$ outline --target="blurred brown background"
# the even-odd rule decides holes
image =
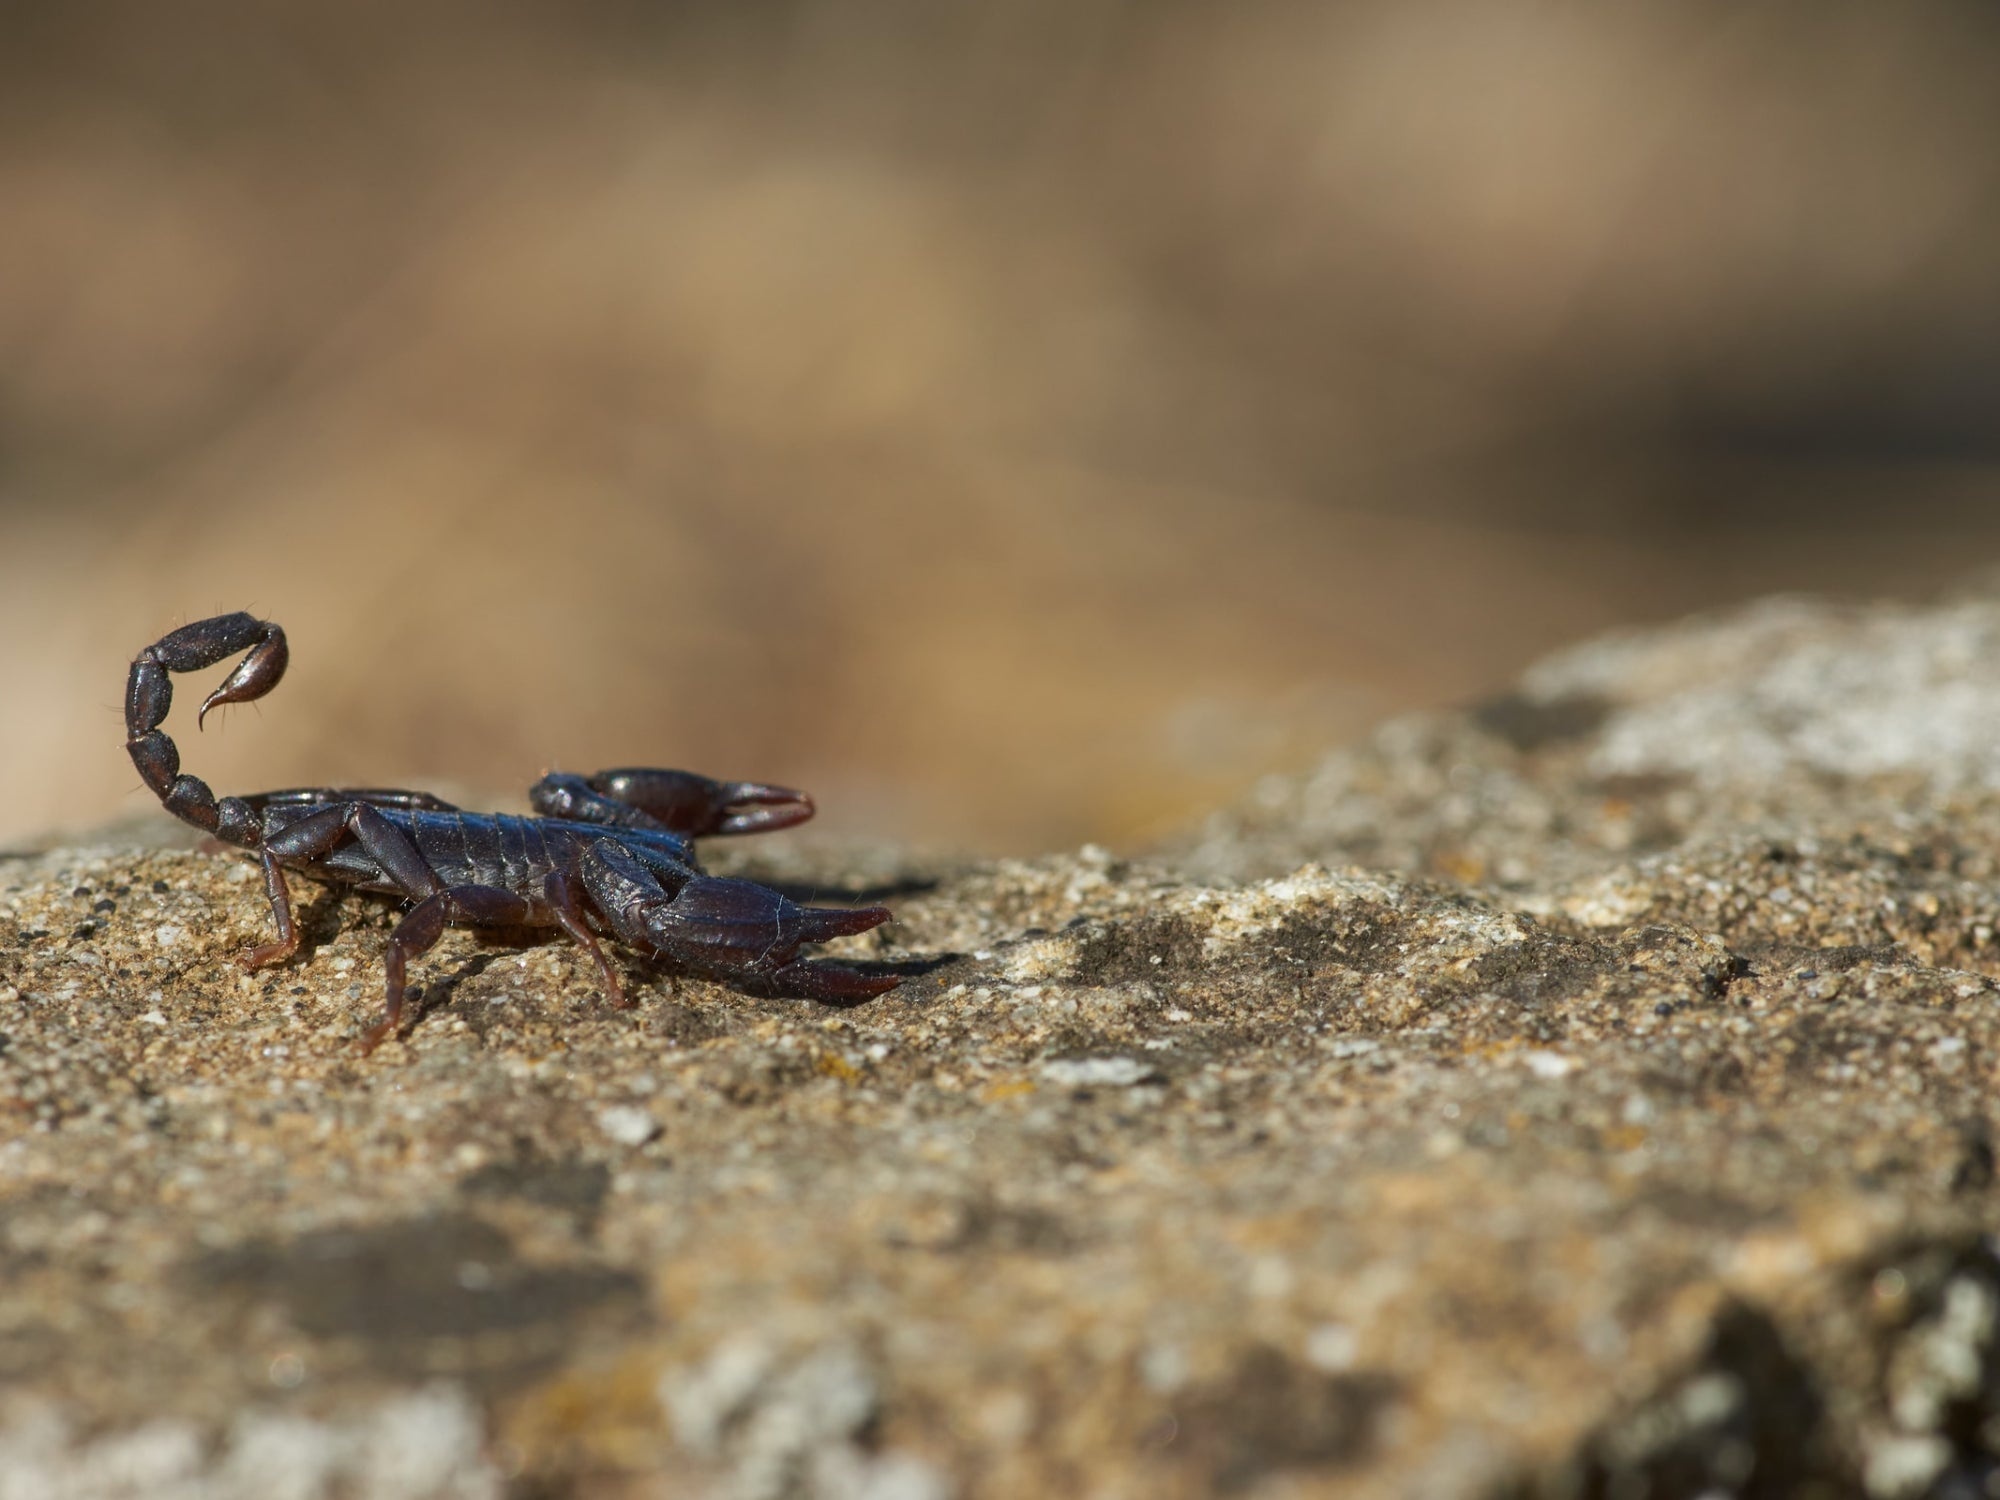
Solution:
[[[174,717],[191,765],[225,791],[324,779],[514,791],[544,768],[654,761],[809,786],[832,827],[999,851],[1147,837],[1395,710],[1487,692],[1533,655],[1581,634],[1778,588],[1884,593],[1929,589],[2000,553],[2000,17],[1989,6],[1132,3],[1104,0],[284,4],[7,6],[0,115],[0,840],[147,807],[122,752],[117,700],[130,653],[177,622],[244,606],[287,625],[295,667],[275,697],[200,737]]]

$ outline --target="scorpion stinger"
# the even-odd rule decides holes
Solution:
[[[126,699],[127,749],[139,774],[171,813],[230,844],[253,848],[260,842],[261,826],[250,805],[240,798],[217,799],[202,779],[180,773],[179,749],[160,728],[171,708],[173,693],[170,674],[199,671],[245,649],[250,653],[200,707],[197,726],[213,706],[257,700],[278,684],[288,664],[288,648],[282,628],[240,612],[183,626],[139,653],[129,671]]]
[[[127,749],[144,782],[176,817],[260,857],[277,939],[246,951],[240,961],[250,969],[289,960],[299,947],[285,871],[402,898],[412,906],[388,940],[383,1020],[363,1034],[364,1051],[395,1031],[402,1015],[407,965],[432,947],[447,927],[559,928],[586,950],[613,1005],[625,1005],[617,974],[597,939],[607,934],[684,972],[767,994],[850,1003],[885,992],[900,978],[797,955],[807,945],[871,930],[890,918],[888,909],[805,907],[755,882],[711,878],[700,869],[691,839],[789,827],[812,816],[813,802],[802,792],[758,782],[720,781],[678,770],[627,767],[590,776],[549,775],[530,794],[537,818],[465,812],[429,794],[391,789],[304,788],[217,799],[206,783],[180,771],[178,748],[161,728],[172,705],[171,674],[201,670],[240,650],[249,653],[201,708],[256,700],[278,684],[288,663],[286,640],[279,627],[239,612],[184,626],[141,651],[131,667],[126,700]]]

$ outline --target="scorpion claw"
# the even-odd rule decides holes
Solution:
[[[778,786],[754,783],[727,783],[717,787],[720,794],[714,809],[715,822],[709,831],[718,835],[732,835],[772,831],[800,824],[814,816],[815,808],[808,794]]]
[[[852,998],[890,987],[853,991],[848,970],[822,968],[795,958],[801,946],[869,931],[891,917],[884,906],[853,909],[802,907],[775,891],[747,881],[703,876],[687,882],[672,900],[647,906],[642,917],[645,933],[662,953],[703,973],[770,981],[784,985],[811,984],[813,974],[833,974],[838,998]],[[873,975],[860,978],[872,984]]]
[[[885,906],[847,909],[812,907],[798,908],[803,932],[801,942],[823,942],[835,937],[855,935],[871,930],[889,919],[893,913]]]
[[[804,822],[814,815],[814,804],[807,794],[781,786],[748,782],[721,782],[686,771],[630,768],[601,772],[586,779],[590,789],[619,803],[642,810],[674,832],[694,837],[773,831]]]

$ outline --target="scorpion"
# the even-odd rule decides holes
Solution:
[[[173,703],[172,675],[200,671],[242,651],[248,654],[199,707],[197,729],[215,707],[258,700],[279,684],[289,661],[288,643],[280,626],[238,611],[182,626],[142,649],[130,666],[125,707],[128,752],[144,783],[177,818],[259,859],[277,938],[238,955],[246,971],[286,962],[301,946],[285,871],[413,902],[386,943],[386,1009],[360,1041],[364,1056],[398,1029],[405,1003],[407,969],[453,925],[485,929],[559,929],[585,950],[613,1007],[632,1008],[599,934],[685,973],[762,993],[851,1004],[884,993],[901,979],[798,956],[803,945],[872,930],[892,915],[884,906],[843,909],[804,906],[757,882],[706,875],[694,855],[695,838],[778,830],[810,819],[815,804],[801,791],[753,782],[722,782],[678,769],[622,768],[585,776],[551,771],[529,790],[534,817],[468,812],[421,790],[311,787],[218,798],[204,780],[182,772],[177,744],[161,728]]]

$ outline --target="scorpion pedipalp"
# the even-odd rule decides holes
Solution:
[[[538,813],[616,827],[657,829],[690,838],[776,831],[811,819],[816,809],[810,796],[790,788],[757,782],[723,782],[685,771],[644,768],[621,768],[584,776],[559,772],[549,773],[530,790],[530,801]]]
[[[824,1000],[852,1000],[880,994],[898,981],[840,965],[796,958],[801,946],[869,931],[892,916],[886,907],[840,909],[800,906],[778,892],[749,881],[702,876],[688,882],[670,903],[646,907],[643,918],[648,935],[664,953],[701,970],[737,974],[792,993]]]
[[[594,842],[578,861],[581,882],[622,942],[652,951],[692,972],[812,998],[850,1000],[879,994],[894,986],[898,979],[797,956],[803,946],[870,931],[892,916],[887,907],[835,908],[799,905],[780,892],[751,881],[690,872],[668,887],[652,865],[614,838]]]
[[[752,782],[720,782],[686,772],[628,768],[599,773],[586,779],[594,789],[621,802],[641,808],[673,830],[695,837],[777,831],[809,820],[816,810],[809,795],[786,787]]]
[[[642,914],[646,930],[659,947],[689,959],[708,962],[727,961],[734,967],[777,967],[790,960],[802,944],[866,932],[889,918],[889,910],[879,907],[840,909],[803,907],[770,888],[745,880],[699,876],[687,882],[668,902],[647,905]]]

